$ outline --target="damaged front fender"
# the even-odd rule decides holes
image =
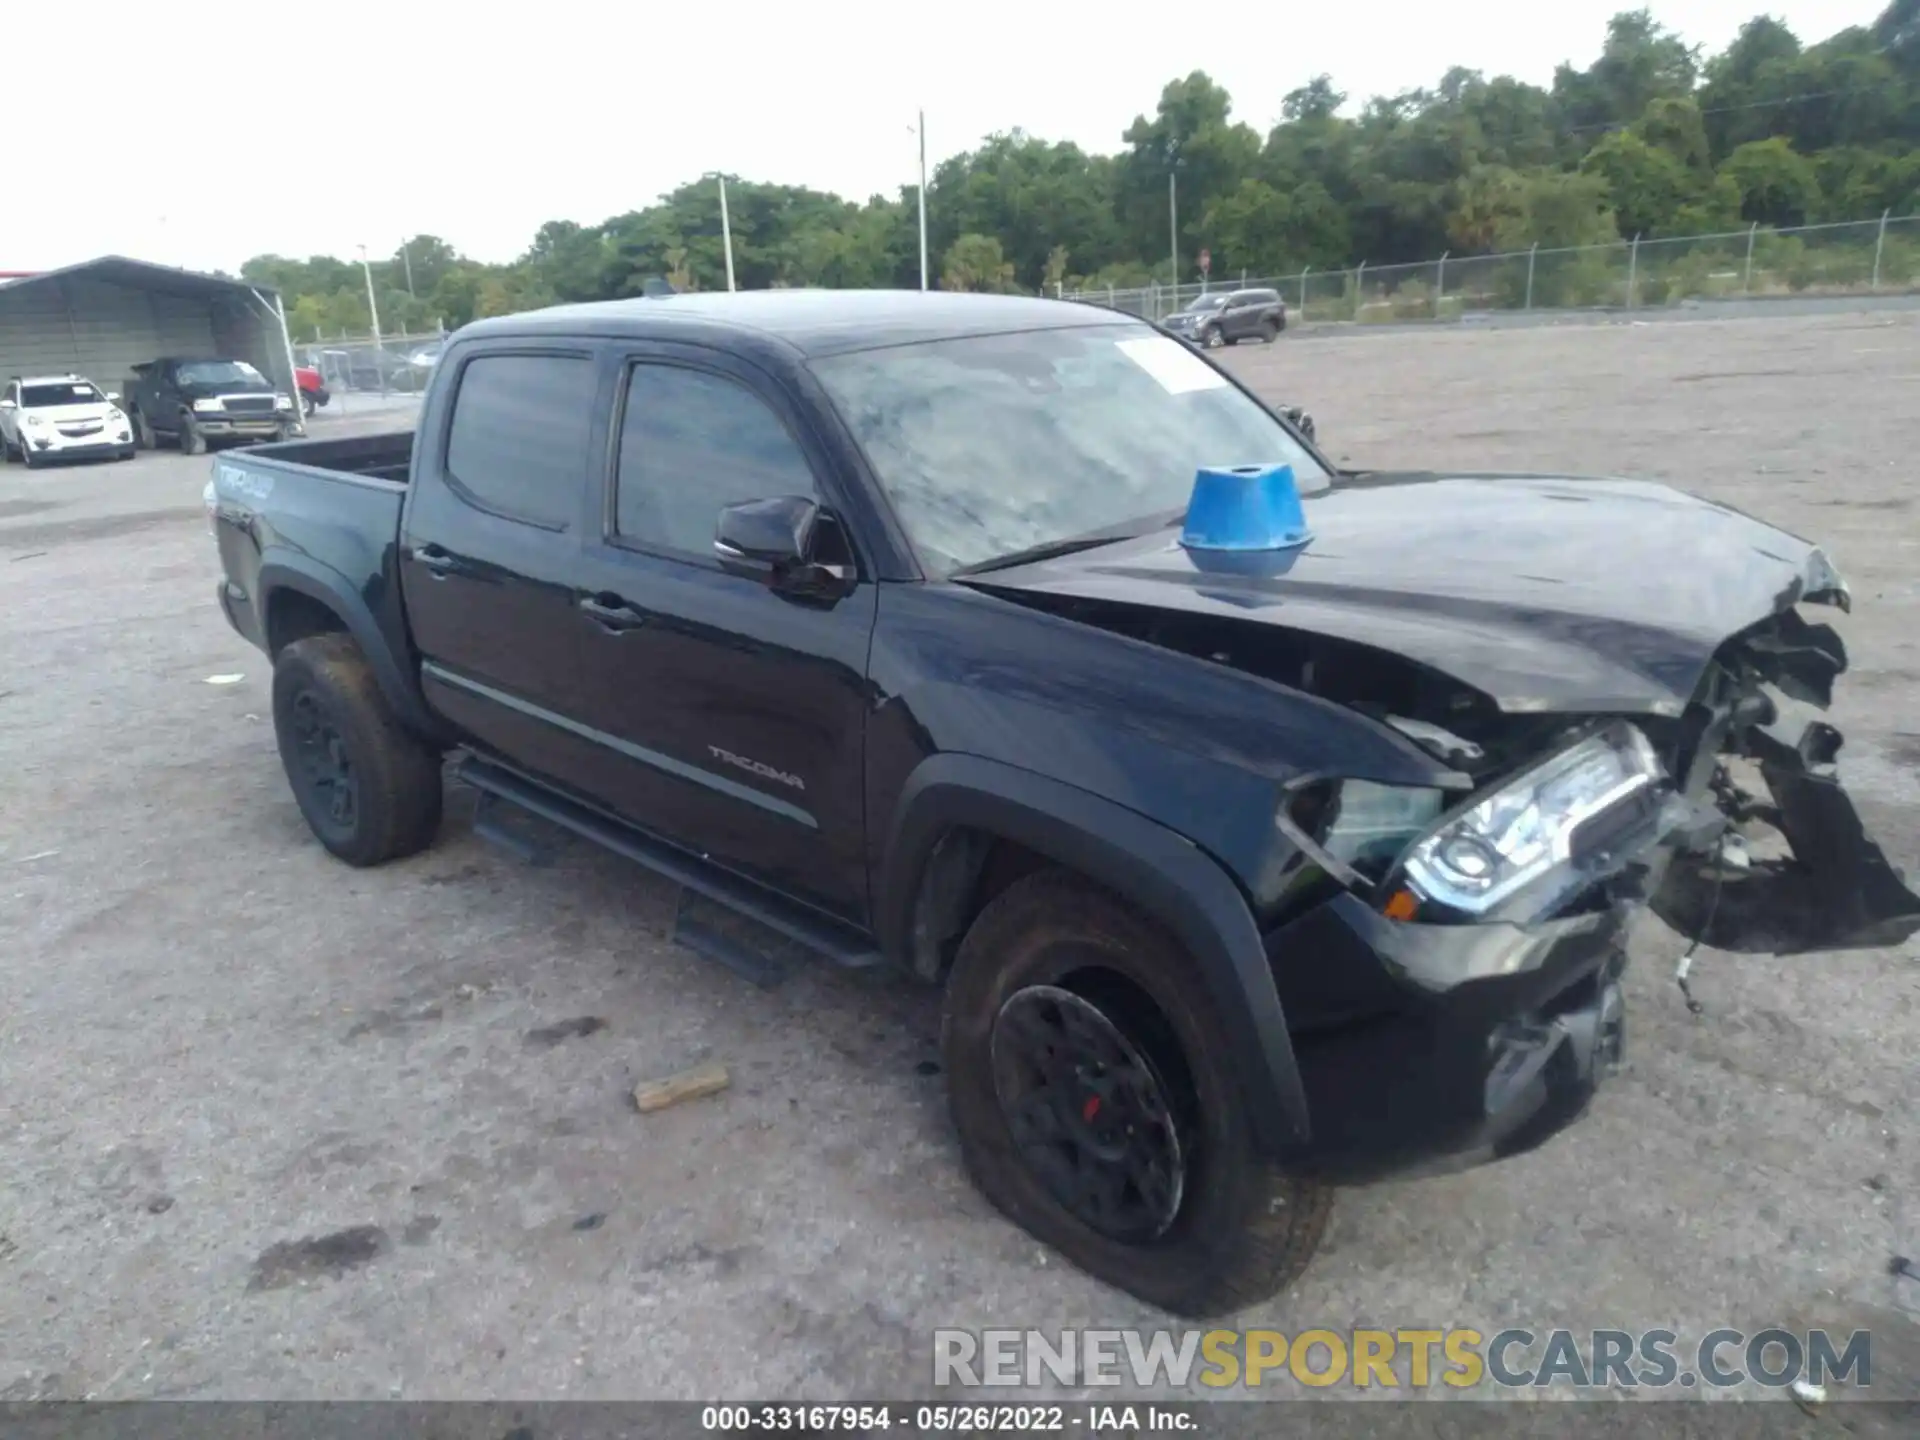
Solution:
[[[1724,951],[1783,954],[1885,947],[1901,944],[1920,929],[1920,900],[1866,829],[1838,777],[1837,759],[1844,737],[1822,719],[1798,725],[1783,716],[1797,706],[1826,707],[1847,661],[1844,645],[1831,627],[1809,624],[1791,608],[1723,647],[1689,716],[1697,738],[1686,781],[1696,817],[1650,906],[1677,931]],[[1816,595],[1845,607],[1844,588]]]

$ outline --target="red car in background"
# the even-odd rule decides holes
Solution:
[[[300,395],[303,414],[311,416],[317,408],[327,405],[330,399],[330,392],[319,370],[311,367],[296,367],[295,375]]]

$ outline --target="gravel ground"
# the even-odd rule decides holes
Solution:
[[[273,752],[263,658],[228,631],[212,599],[217,563],[197,504],[207,462],[156,454],[122,465],[0,479],[0,1060],[0,1398],[899,1396],[926,1391],[935,1326],[1163,1325],[1163,1318],[1063,1267],[991,1212],[962,1179],[935,1068],[936,1005],[903,983],[810,970],[766,993],[669,942],[673,896],[637,868],[573,845],[549,869],[522,868],[473,839],[463,803],[427,855],[367,874],[333,864],[303,830]],[[1630,982],[1631,1064],[1584,1124],[1531,1157],[1462,1175],[1348,1193],[1321,1256],[1293,1292],[1241,1319],[1286,1330],[1363,1325],[1873,1328],[1876,1392],[1915,1394],[1917,1333],[1887,1272],[1893,1253],[1920,1254],[1916,950],[1788,960],[1701,954],[1694,1020],[1667,978],[1680,941],[1649,921]],[[1231,351],[1227,361],[1276,398],[1309,406],[1332,453],[1371,465],[1599,471],[1657,478],[1737,505],[1827,544],[1854,586],[1853,668],[1836,707],[1849,786],[1898,864],[1920,861],[1920,544],[1911,477],[1920,442],[1920,315],[1887,313],[1686,324],[1345,336]],[[730,1092],[647,1117],[632,1109],[633,1083],[709,1058],[733,1068]]]

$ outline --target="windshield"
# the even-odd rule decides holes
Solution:
[[[1185,308],[1187,313],[1199,314],[1218,309],[1224,306],[1228,297],[1223,291],[1198,297]]]
[[[177,365],[177,376],[181,383],[211,385],[264,383],[264,376],[247,362],[220,360],[182,362]]]
[[[34,408],[105,403],[104,397],[94,385],[84,382],[22,385],[21,402],[22,408]]]
[[[941,574],[1029,548],[1185,509],[1198,467],[1290,463],[1303,494],[1326,489],[1329,475],[1290,430],[1181,342],[1144,326],[1098,326],[935,341],[824,358],[812,366],[870,461],[928,571]]]

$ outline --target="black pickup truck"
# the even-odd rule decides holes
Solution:
[[[250,442],[287,440],[303,431],[291,396],[277,391],[272,381],[248,362],[231,359],[182,357],[165,357],[135,366],[126,386],[126,407],[133,422],[136,446],[151,449],[162,439],[171,440],[183,453],[202,454],[215,442],[231,440]]]
[[[996,1206],[1089,1272],[1175,1313],[1217,1314],[1282,1287],[1308,1263],[1338,1184],[1528,1151],[1573,1121],[1620,1054],[1627,921],[1643,904],[1718,947],[1802,951],[1896,944],[1920,926],[1920,903],[1867,836],[1835,775],[1836,731],[1807,715],[1847,663],[1837,632],[1802,612],[1850,602],[1824,553],[1759,521],[1652,483],[1338,472],[1296,429],[1194,349],[1129,316],[1011,296],[794,292],[636,299],[480,321],[454,336],[435,371],[415,433],[264,447],[218,458],[206,497],[225,572],[217,598],[236,631],[273,657],[273,724],[295,798],[322,845],[354,866],[393,861],[434,841],[448,755],[489,814],[528,812],[646,864],[774,942],[851,966],[886,961],[943,991],[950,1106],[968,1170]]]

